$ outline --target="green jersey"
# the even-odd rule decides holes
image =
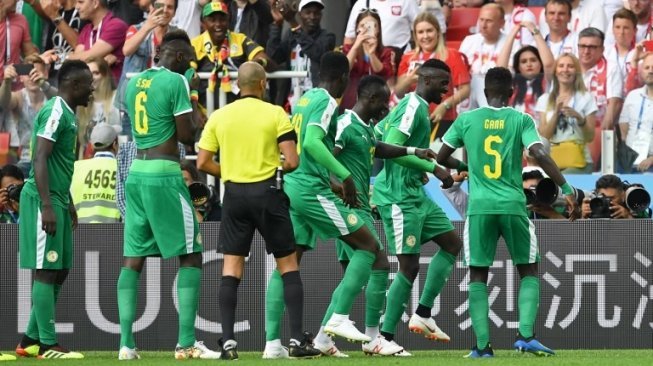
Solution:
[[[540,138],[536,130],[534,121],[529,115],[508,107],[501,108],[485,107],[461,114],[456,120],[443,137],[443,142],[453,148],[467,146],[470,185],[467,215],[494,214],[527,215],[525,197],[522,186],[522,154],[524,149],[540,142]]]
[[[375,150],[376,140],[372,126],[363,122],[355,112],[347,109],[345,113],[338,118],[337,130],[335,142],[335,146],[343,150],[336,156],[341,164],[347,168],[351,173],[358,193],[358,198],[361,205],[361,209],[369,211],[371,208],[369,202],[370,198],[369,195],[370,177],[374,154]]]
[[[310,154],[303,154],[303,143],[306,132],[306,128],[311,125],[319,126],[326,133],[323,142],[329,151],[333,150],[335,137],[337,126],[337,102],[325,89],[319,88],[315,88],[305,92],[294,107],[291,122],[294,127],[298,137],[297,150],[300,160],[298,168],[291,173],[285,176],[284,181],[291,184],[321,184],[329,186],[330,177],[330,173],[327,168],[318,163]]]
[[[53,205],[60,205],[67,207],[70,200],[70,189],[76,156],[77,132],[76,116],[73,111],[61,97],[56,97],[47,101],[35,117],[31,140],[31,150],[34,156],[38,150],[39,137],[49,140],[53,142],[53,148],[47,162],[50,197]],[[34,174],[34,166],[33,163],[28,179],[24,185],[23,192],[39,199]]]
[[[383,130],[383,142],[387,140],[389,128],[395,128],[408,137],[404,145],[428,149],[431,126],[429,117],[428,104],[425,100],[415,93],[408,93],[384,120],[377,125],[377,130]],[[419,202],[427,198],[423,189],[423,172],[401,166],[389,158],[384,163],[384,167],[375,180],[373,196],[373,202],[378,205],[387,205],[400,202],[405,203]]]
[[[192,107],[190,101],[189,86],[184,76],[162,67],[153,67],[138,74],[129,81],[125,94],[125,99],[129,116],[132,123],[132,132],[138,149],[148,149],[159,145],[171,138],[176,132],[175,117],[183,114],[192,112]]]

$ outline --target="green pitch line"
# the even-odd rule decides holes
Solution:
[[[360,352],[349,352],[350,358],[340,359],[323,357],[316,360],[292,361],[292,365],[346,365],[365,366],[404,365],[409,366],[438,364],[450,366],[463,365],[467,366],[480,362],[483,366],[490,365],[498,365],[505,366],[507,360],[511,364],[522,366],[541,365],[551,366],[574,365],[609,366],[622,365],[653,366],[653,350],[557,350],[556,356],[546,358],[539,358],[529,354],[522,354],[509,350],[495,350],[495,359],[474,360],[462,359],[465,352],[457,351],[413,351],[413,357],[405,358],[395,357],[365,356]],[[1,366],[20,365],[34,365],[45,366],[86,364],[91,365],[163,366],[170,365],[180,366],[185,362],[190,362],[194,364],[225,364],[224,361],[206,360],[176,361],[173,356],[173,352],[140,352],[142,359],[137,361],[117,361],[117,352],[85,352],[86,359],[82,360],[51,360],[21,359],[11,362],[0,362]],[[252,365],[287,365],[288,360],[262,360],[260,352],[239,352],[240,360],[233,366]]]

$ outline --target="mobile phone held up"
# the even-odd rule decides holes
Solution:
[[[34,65],[32,64],[15,64],[14,67],[18,75],[29,75],[29,74],[34,67]]]

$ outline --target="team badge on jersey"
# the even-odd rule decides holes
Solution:
[[[406,239],[406,245],[410,247],[413,247],[416,243],[416,237],[413,235],[409,235]]]
[[[358,221],[358,217],[354,214],[349,214],[347,218],[348,223],[351,225],[356,225]]]
[[[393,6],[391,7],[391,11],[392,15],[396,16],[400,16],[402,13],[402,6],[398,5],[400,6]]]
[[[52,263],[56,262],[58,258],[58,254],[57,252],[52,250],[47,253],[46,258],[48,262]]]

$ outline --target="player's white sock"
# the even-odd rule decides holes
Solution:
[[[281,347],[282,345],[280,339],[274,339],[276,340],[266,341],[266,348],[269,344],[269,346],[274,347]]]
[[[329,339],[329,337],[324,331],[324,326],[321,326],[318,333],[315,338],[315,341],[319,343],[327,343]]]
[[[340,322],[348,320],[348,314],[338,314],[334,312],[330,320],[332,320],[336,322]]]
[[[374,339],[380,334],[379,331],[379,326],[375,326],[377,327],[366,327],[366,329],[365,334],[371,338]]]

